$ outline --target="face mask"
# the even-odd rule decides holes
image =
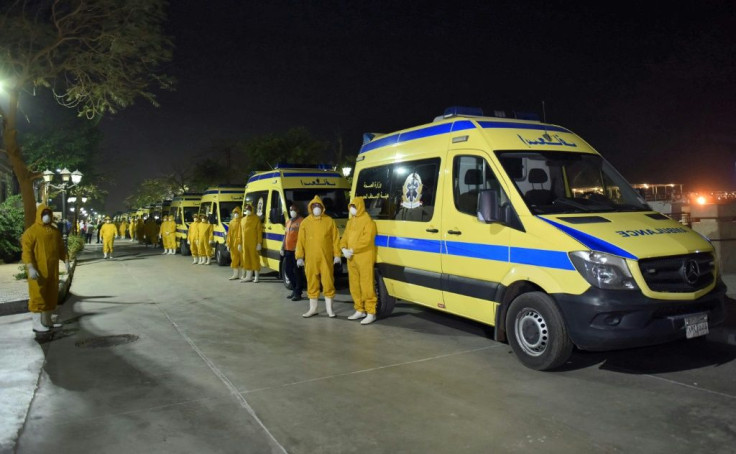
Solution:
[[[357,214],[357,208],[355,207],[350,207],[349,210],[350,214],[354,216],[358,215]]]
[[[51,222],[51,218],[50,215],[47,214],[42,216],[42,222],[45,224],[49,224]]]
[[[298,213],[297,212],[292,210],[291,212],[290,210],[290,214],[291,218],[296,218]]]
[[[233,218],[237,218],[239,216],[237,212],[233,213]]]
[[[320,216],[322,212],[322,209],[319,207],[314,207],[312,210],[313,215],[316,216]]]
[[[246,217],[247,216],[251,215],[251,211],[250,210],[246,210],[245,213]]]

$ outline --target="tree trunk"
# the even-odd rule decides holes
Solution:
[[[9,105],[8,110],[3,119],[3,133],[4,147],[9,159],[14,172],[19,184],[21,196],[24,208],[24,213],[25,227],[28,228],[35,222],[36,210],[36,206],[35,195],[33,189],[33,182],[38,176],[28,168],[21,153],[21,149],[17,142],[16,115],[17,115],[18,95],[17,91],[9,90]]]

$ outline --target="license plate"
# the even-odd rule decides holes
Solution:
[[[702,336],[709,334],[708,323],[708,319],[707,314],[698,314],[694,315],[685,317],[686,338],[688,339]]]

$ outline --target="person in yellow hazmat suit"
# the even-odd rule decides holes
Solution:
[[[341,263],[338,230],[333,218],[325,214],[325,207],[319,196],[315,196],[309,204],[310,215],[301,222],[299,231],[295,255],[298,267],[305,267],[305,271],[307,283],[307,292],[310,306],[308,311],[302,315],[306,318],[317,314],[318,299],[320,291],[320,281],[325,295],[326,311],[329,317],[335,317],[332,306],[335,293],[334,278],[334,265]]]
[[[59,261],[64,260],[67,274],[71,270],[61,232],[52,224],[53,212],[48,206],[42,204],[37,207],[36,216],[36,222],[23,232],[21,239],[22,249],[22,261],[26,266],[28,274],[28,286],[29,296],[28,307],[31,312],[34,332],[43,333],[47,332],[52,328],[60,328],[61,324],[54,324],[51,317],[58,304]]]
[[[130,221],[128,228],[128,230],[130,237],[131,242],[132,242],[136,240],[136,227],[137,223],[135,217],[132,217]]]
[[[161,227],[160,234],[162,241],[164,250],[163,254],[168,254],[170,255],[175,254],[176,242],[176,225],[174,221],[174,217],[171,215],[167,215],[169,216],[165,216],[165,220],[161,223]]]
[[[192,264],[198,264],[199,262],[200,251],[198,238],[199,234],[199,216],[194,214],[192,222],[189,225],[187,237],[187,243],[190,247],[191,252],[193,259]]]
[[[242,255],[242,266],[245,271],[245,276],[241,278],[241,282],[251,282],[258,283],[261,266],[261,259],[260,252],[262,248],[262,244],[263,226],[259,216],[253,210],[253,206],[248,202],[244,208],[245,212],[244,216],[240,223],[241,227]]]
[[[128,228],[128,224],[127,219],[123,218],[119,226],[118,235],[120,239],[124,239],[126,236],[126,232]]]
[[[242,266],[242,233],[240,225],[241,220],[239,207],[236,207],[232,210],[231,219],[228,226],[227,240],[226,245],[231,257],[231,263],[230,265],[233,270],[233,274],[228,280],[234,280],[242,278],[243,269]]]
[[[210,263],[213,250],[212,246],[214,243],[214,226],[208,222],[207,215],[201,214],[200,219],[198,233],[200,256],[199,265],[209,265]]]
[[[348,221],[340,243],[341,250],[347,261],[350,293],[353,298],[355,313],[347,318],[351,320],[363,319],[360,324],[366,325],[372,323],[376,320],[376,307],[377,299],[374,287],[374,268],[376,257],[375,239],[377,231],[376,224],[365,210],[365,205],[363,197],[354,197],[348,206],[351,217]]]
[[[136,225],[136,238],[139,244],[143,244],[145,240],[145,228],[144,221],[142,217],[139,217],[137,222]]]
[[[107,216],[103,225],[100,230],[100,234],[103,244],[103,249],[104,259],[113,258],[113,252],[114,240],[118,231],[116,227],[112,222],[109,216]]]

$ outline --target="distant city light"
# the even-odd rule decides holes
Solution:
[[[698,196],[696,200],[699,205],[704,205],[706,202],[706,198],[703,196]]]

